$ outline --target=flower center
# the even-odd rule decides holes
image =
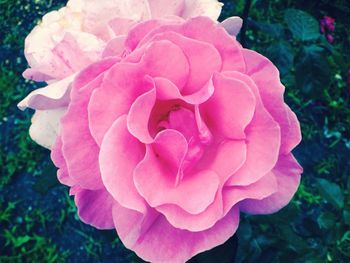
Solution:
[[[203,155],[206,146],[211,143],[212,139],[211,133],[205,123],[201,121],[200,115],[198,110],[196,109],[194,114],[190,109],[176,105],[169,112],[166,119],[160,121],[157,126],[158,131],[166,129],[171,129],[176,130],[182,134],[186,138],[188,145],[187,152],[183,159],[181,164],[178,168],[176,183],[176,185],[183,179],[184,173],[188,171],[193,168]]]

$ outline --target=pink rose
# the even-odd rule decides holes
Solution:
[[[61,133],[52,149],[52,159],[59,169],[58,176],[61,182],[71,187],[80,217],[83,221],[100,229],[115,228],[122,242],[145,260],[153,262],[184,262],[196,254],[222,244],[235,233],[239,223],[239,211],[251,214],[268,214],[278,211],[290,201],[298,186],[302,169],[292,155],[291,151],[301,140],[299,123],[295,115],[283,101],[284,86],[280,82],[278,70],[268,59],[253,51],[242,48],[233,36],[229,35],[222,26],[205,17],[200,17],[187,20],[151,20],[137,24],[129,32],[122,47],[117,49],[107,45],[104,59],[89,66],[78,74],[72,85],[71,100],[67,111],[61,120]]]
[[[17,105],[22,109],[29,108],[37,110],[33,119],[33,124],[30,130],[30,134],[33,139],[46,148],[50,148],[56,138],[59,126],[54,126],[45,120],[49,119],[58,124],[59,119],[66,110],[69,100],[69,91],[75,74],[90,64],[101,59],[102,53],[107,45],[113,42],[113,48],[121,47],[128,31],[135,23],[152,18],[161,18],[175,16],[187,18],[203,15],[215,20],[219,17],[223,5],[216,0],[111,0],[107,1],[93,0],[69,0],[66,6],[57,11],[52,11],[44,16],[41,23],[35,27],[25,40],[25,55],[30,67],[23,73],[24,77],[37,81],[45,81],[49,84],[47,87],[35,90]],[[234,32],[240,22],[239,18],[231,18],[236,21],[227,27]],[[225,23],[230,22],[229,18]]]

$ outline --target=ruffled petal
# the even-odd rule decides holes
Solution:
[[[80,219],[85,223],[93,226],[98,229],[113,229],[114,227],[113,219],[112,214],[112,209],[115,202],[109,193],[104,189],[94,191],[82,189],[75,194],[75,201]]]
[[[282,155],[288,153],[301,141],[301,135],[299,123],[295,115],[284,102],[283,98],[284,88],[280,81],[278,69],[265,57],[253,51],[249,50],[243,49],[243,53],[247,68],[246,72],[254,81],[259,89],[264,106],[272,116],[276,122],[281,126],[281,135],[282,141],[280,151]],[[270,76],[267,79],[266,76]]]
[[[135,251],[137,255],[147,261],[163,263],[181,263],[185,262],[198,253],[208,250],[225,242],[235,233],[239,223],[239,213],[238,209],[234,208],[223,218],[219,221],[211,228],[207,230],[199,232],[192,232],[175,228],[162,216],[158,216],[152,212],[145,214],[141,214],[135,211],[127,209],[119,205],[115,205],[113,209],[113,216],[116,229],[119,237],[126,247]]]
[[[215,74],[213,81],[215,89],[213,96],[206,102],[200,105],[200,109],[207,123],[210,123],[210,126],[228,138],[235,139],[245,139],[245,129],[252,120],[255,109],[255,103],[256,105],[255,97],[249,88],[245,83],[236,80],[232,78],[227,78],[220,74]]]
[[[287,155],[281,155],[279,160],[276,166],[272,171],[275,176],[277,180],[277,191],[271,195],[261,200],[251,197],[251,199],[244,200],[239,204],[240,210],[246,213],[253,214],[270,214],[276,212],[288,204],[297,190],[299,185],[300,181],[301,174],[303,170],[302,168],[295,159],[291,153]]]
[[[174,130],[164,130],[158,134],[151,148],[147,147],[145,158],[139,163],[134,171],[134,180],[136,187],[141,195],[146,199],[149,204],[153,207],[168,203],[177,205],[190,213],[196,214],[201,212],[210,205],[213,201],[218,188],[219,182],[218,176],[215,172],[208,170],[193,173],[185,174],[179,183],[177,179],[182,171],[177,169],[180,167],[187,152],[187,141],[180,133]],[[187,196],[191,196],[190,200]],[[157,191],[154,190],[156,186]]]
[[[29,108],[40,110],[45,110],[58,108],[62,107],[67,106],[70,100],[69,96],[70,88],[72,82],[75,76],[74,74],[70,76],[57,82],[55,82],[43,88],[37,89],[33,91],[17,105],[19,109],[23,110]]]
[[[99,189],[103,187],[99,169],[98,159],[99,147],[93,139],[89,130],[88,114],[87,109],[89,99],[93,90],[100,87],[103,79],[103,72],[115,63],[115,59],[106,59],[92,65],[84,70],[78,75],[73,84],[72,95],[72,100],[69,105],[67,113],[61,119],[63,150],[63,155],[67,163],[67,165],[70,176],[76,180],[82,188],[93,190]]]
[[[248,185],[257,181],[274,167],[278,159],[280,143],[281,138],[279,125],[275,122],[271,116],[266,110],[263,105],[260,96],[259,91],[257,87],[250,77],[239,72],[232,72],[223,73],[227,78],[231,78],[243,83],[252,91],[256,99],[256,109],[252,121],[245,130],[247,146],[247,156],[246,161],[240,170],[237,172],[228,180],[227,185],[235,186],[240,185]]]
[[[106,134],[102,143],[99,157],[99,161],[102,179],[105,186],[109,193],[122,205],[127,208],[136,210],[143,213],[146,209],[144,200],[137,191],[133,179],[133,171],[137,164],[143,159],[145,152],[145,147],[128,132],[126,125],[127,124],[126,115],[123,115],[116,120]]]

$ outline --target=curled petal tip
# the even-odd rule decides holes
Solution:
[[[234,36],[238,35],[239,32],[242,26],[243,22],[243,21],[240,17],[236,16],[234,16],[228,18],[221,23],[222,25],[226,30],[229,34]]]

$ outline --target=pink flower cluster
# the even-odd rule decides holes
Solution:
[[[320,28],[321,32],[325,35],[327,40],[329,43],[333,43],[334,39],[333,35],[331,34],[334,32],[335,28],[335,19],[329,16],[324,16],[320,21]]]

